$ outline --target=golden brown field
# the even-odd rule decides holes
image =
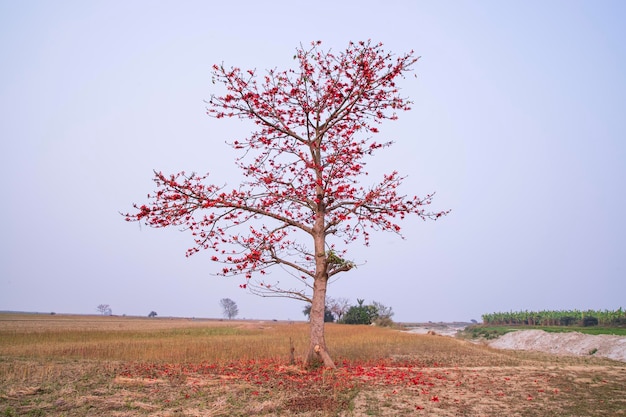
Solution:
[[[617,416],[626,414],[626,364],[592,357],[565,357],[534,353],[496,350],[466,341],[446,337],[405,333],[397,330],[366,326],[330,325],[326,328],[328,345],[338,366],[337,370],[304,370],[300,365],[307,341],[307,325],[303,323],[201,320],[88,316],[59,316],[2,314],[0,318],[0,416],[366,416],[548,416]],[[295,363],[291,364],[290,343],[295,347]]]

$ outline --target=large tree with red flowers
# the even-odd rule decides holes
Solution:
[[[149,202],[143,205],[135,204],[136,212],[124,214],[127,221],[142,221],[153,227],[177,226],[190,231],[195,241],[188,255],[207,249],[213,251],[212,261],[221,263],[218,274],[225,276],[242,275],[246,280],[239,285],[261,296],[283,296],[311,302],[310,343],[306,363],[322,362],[326,367],[335,367],[326,347],[324,335],[325,301],[329,279],[354,268],[356,264],[346,259],[345,250],[336,247],[359,239],[368,244],[370,230],[380,230],[401,233],[397,221],[410,214],[423,219],[436,219],[448,213],[427,211],[433,196],[408,197],[397,192],[403,178],[395,170],[369,185],[362,183],[365,172],[365,159],[392,142],[377,142],[373,138],[382,120],[395,120],[399,111],[409,110],[410,102],[400,95],[396,82],[406,74],[418,60],[412,52],[399,56],[386,52],[381,45],[368,42],[349,43],[346,51],[337,52],[321,50],[321,42],[296,49],[295,68],[282,71],[274,69],[259,75],[257,71],[214,65],[213,82],[225,86],[223,95],[213,95],[208,104],[207,114],[218,119],[232,117],[252,120],[257,127],[248,137],[227,143],[241,154],[234,160],[244,176],[242,182],[231,189],[208,183],[206,175],[180,173],[171,175],[155,172],[156,191],[148,196]],[[271,278],[270,267],[279,266],[288,272],[290,285]]]

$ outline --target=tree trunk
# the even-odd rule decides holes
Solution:
[[[322,363],[326,367],[331,368],[335,368],[335,364],[328,353],[324,336],[326,291],[327,291],[328,275],[327,271],[328,265],[325,249],[324,212],[324,208],[320,203],[319,206],[313,231],[316,271],[314,281],[312,302],[310,314],[310,340],[309,351],[306,359],[305,366],[310,367]]]
[[[328,352],[326,345],[324,333],[324,328],[325,324],[324,320],[326,291],[327,285],[327,276],[320,279],[316,278],[314,284],[313,298],[310,315],[310,340],[309,351],[305,362],[306,367],[316,366],[321,363],[326,367],[335,369],[335,365]]]

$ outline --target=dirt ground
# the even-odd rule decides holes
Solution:
[[[626,337],[607,335],[589,335],[576,332],[558,333],[549,333],[542,330],[522,330],[508,333],[489,343],[491,347],[499,349],[530,350],[562,355],[590,356],[603,357],[619,361],[626,362]]]
[[[626,337],[585,335],[578,333],[548,333],[536,330],[511,332],[493,341],[475,342],[443,336],[446,326],[430,324],[410,341],[411,352],[395,353],[392,345],[388,349],[392,354],[380,361],[345,363],[336,370],[306,370],[299,367],[260,361],[222,364],[136,361],[95,360],[64,357],[50,359],[17,355],[0,356],[0,416],[103,417],[172,417],[293,416],[308,417],[413,416],[462,417],[504,416],[513,417],[574,416],[582,417],[626,416]],[[261,331],[258,340],[269,336]]]
[[[609,335],[589,335],[576,332],[553,333],[540,330],[518,330],[506,334],[494,340],[484,342],[493,348],[500,349],[535,351],[559,355],[590,356],[601,357],[619,361],[626,362],[626,337]],[[411,327],[409,332],[419,334],[433,334],[452,337],[467,327],[470,323],[424,323]]]
[[[377,366],[365,367],[357,374],[351,369],[354,380],[361,381],[353,395],[347,397],[326,383],[285,390],[278,387],[274,377],[266,383],[219,374],[187,373],[155,378],[121,376],[118,366],[103,369],[97,363],[69,362],[56,364],[42,363],[39,370],[32,368],[33,373],[47,378],[29,377],[25,383],[13,384],[0,397],[0,415],[6,416],[97,417],[126,417],[137,416],[166,417],[299,416],[303,417],[422,416],[450,417],[455,416],[479,417],[494,416],[521,417],[570,416],[626,416],[626,367],[600,358],[562,357],[546,362],[545,354],[533,352],[521,354],[484,347],[486,354],[513,358],[526,364],[515,366],[487,366],[431,367]],[[281,371],[280,378],[286,382],[304,372],[296,369],[291,373]]]
[[[413,416],[417,415],[443,417],[464,416],[479,417],[496,416],[519,417],[570,416],[626,416],[626,391],[626,369],[600,365],[596,366],[585,364],[579,365],[495,367],[425,369],[424,377],[428,384],[416,387],[390,385],[361,391],[353,401],[354,409],[341,415],[345,417],[374,415],[379,416]]]
[[[513,331],[490,342],[477,342],[499,350],[526,351],[538,358],[546,358],[546,354],[555,355],[553,365],[544,366],[462,367],[433,369],[425,370],[425,378],[431,382],[427,388],[413,389],[403,386],[401,392],[391,385],[387,389],[362,391],[355,397],[353,410],[344,416],[376,415],[381,416],[408,415],[412,413],[431,416],[544,416],[548,415],[581,416],[626,415],[626,368],[589,363],[575,363],[579,360],[606,358],[626,363],[626,337],[606,335],[588,335],[576,332],[560,333],[550,333],[540,330]],[[455,327],[430,325],[414,329],[414,333],[453,336],[459,329]]]

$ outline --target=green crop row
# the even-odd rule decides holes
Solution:
[[[606,326],[626,326],[626,312],[621,307],[616,310],[562,310],[558,311],[552,310],[534,311],[500,312],[482,315],[483,323],[489,325],[519,325],[542,326],[591,326],[595,325]]]

